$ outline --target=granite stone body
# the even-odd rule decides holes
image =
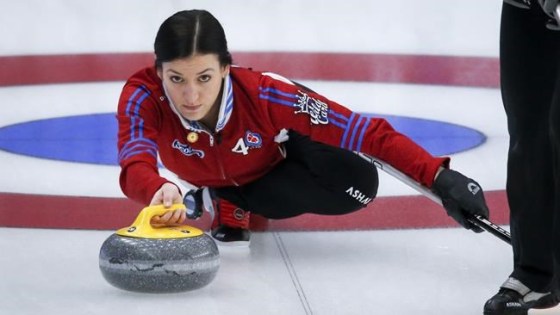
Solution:
[[[205,234],[193,237],[166,239],[160,239],[129,237],[113,234],[102,245],[99,256],[99,265],[102,275],[109,283],[118,288],[130,291],[153,293],[167,293],[188,291],[202,288],[211,282],[215,277],[219,268],[220,262],[218,249],[211,237]]]

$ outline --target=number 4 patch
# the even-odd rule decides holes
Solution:
[[[245,136],[239,139],[236,144],[232,149],[232,152],[236,153],[240,153],[244,155],[248,155],[249,151],[249,149],[256,148],[260,148],[262,144],[262,137],[257,133],[252,132],[250,131],[246,131]]]

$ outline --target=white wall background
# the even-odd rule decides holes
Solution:
[[[151,51],[154,37],[159,26],[164,19],[179,10],[198,8],[206,9],[213,13],[224,25],[232,51],[316,51],[371,52],[486,56],[497,56],[497,39],[501,1],[497,0],[403,0],[399,1],[363,0],[328,1],[318,0],[281,0],[277,1],[249,0],[228,1],[224,0],[97,0],[93,1],[75,0],[26,0],[12,1],[2,0],[0,6],[0,55]]]

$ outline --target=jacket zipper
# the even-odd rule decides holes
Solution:
[[[221,157],[220,151],[218,147],[220,141],[216,141],[219,143],[216,143],[215,138],[215,134],[209,133],[208,132],[209,135],[210,145],[213,149],[215,153],[217,162],[221,176],[226,181],[232,182],[231,183],[236,186],[240,186],[239,185],[234,179],[227,176]]]

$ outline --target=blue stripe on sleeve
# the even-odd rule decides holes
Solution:
[[[157,152],[158,147],[156,143],[146,138],[141,139],[137,139],[127,142],[120,151],[119,156],[119,161],[131,156],[137,154],[140,149],[144,149],[144,151],[150,151]]]
[[[127,117],[129,117],[131,122],[130,129],[130,139],[119,152],[119,161],[121,161],[135,155],[142,153],[147,153],[157,158],[157,144],[153,141],[144,137],[144,119],[139,115],[141,104],[151,93],[145,86],[141,85],[134,92],[127,101],[127,105],[125,113]]]
[[[334,112],[336,111],[330,110],[328,112],[328,119],[330,123],[336,126],[342,128],[340,129],[345,129],[347,125],[348,119],[344,115]],[[340,120],[342,120],[342,122],[337,121],[337,119]]]
[[[366,131],[371,121],[371,119],[370,118],[366,118],[366,121],[362,128],[358,141],[358,145],[357,146],[356,151],[361,152],[362,142],[363,144],[363,138]]]
[[[292,102],[277,98],[267,95],[261,94],[260,93],[259,98],[268,100],[272,102],[277,104],[286,106],[293,107],[294,103]]]
[[[150,95],[150,92],[145,86],[141,85],[136,89],[127,102],[126,115],[130,117],[131,121],[131,131],[130,138],[133,139],[135,138],[136,122],[136,118],[138,115],[140,104],[144,101],[146,97]],[[134,100],[138,94],[142,92],[143,90],[144,94],[139,97],[135,102]],[[131,108],[134,103],[134,116],[131,116]],[[143,133],[142,131],[139,131],[139,135]],[[142,120],[139,121],[142,123]]]
[[[348,121],[349,119],[347,118],[342,114],[337,113],[333,110],[329,110],[329,114],[330,114],[335,117],[344,121]]]
[[[296,99],[296,97],[293,93],[289,93],[281,91],[277,89],[269,87],[270,88],[261,88],[263,87],[259,88],[261,91],[261,93],[267,93],[271,92],[271,93],[287,97],[294,99]]]
[[[342,129],[346,128],[347,125],[345,124],[340,123],[334,120],[331,119],[329,120],[330,124],[331,124]]]
[[[357,131],[359,128],[361,122],[364,117],[360,115],[358,120],[354,126],[350,140],[349,144],[348,149],[353,150],[354,150],[354,141]]]
[[[344,132],[343,137],[341,141],[340,146],[341,148],[345,148],[345,145],[344,145],[346,141],[350,127],[351,127],[352,122],[357,114],[353,113],[352,114],[349,119]]]
[[[134,104],[134,100],[138,94],[143,90],[139,88],[137,88],[131,96],[127,102],[127,105],[125,113],[126,113],[126,116],[130,117],[130,107],[131,109],[133,102]],[[131,117],[131,132],[130,137],[131,139],[134,138],[134,119],[135,118]]]
[[[146,92],[136,101],[136,105],[134,111],[134,117],[138,117],[139,122],[138,123],[138,136],[139,138],[143,138],[143,120],[139,115],[140,106],[143,101],[150,95]],[[134,126],[132,126],[132,130],[131,139],[134,139]],[[132,120],[135,121],[136,119]]]
[[[157,151],[156,151],[152,149],[146,149],[142,150],[139,150],[133,151],[122,157],[120,160],[123,160],[135,155],[137,155],[143,153],[147,153],[151,155],[155,158],[157,158]]]
[[[259,98],[271,101],[272,102],[281,105],[293,107],[294,104],[297,99],[296,95],[292,93],[287,93],[271,87],[266,88],[258,87],[261,92],[259,95]],[[280,98],[281,97],[288,98],[288,100]]]

